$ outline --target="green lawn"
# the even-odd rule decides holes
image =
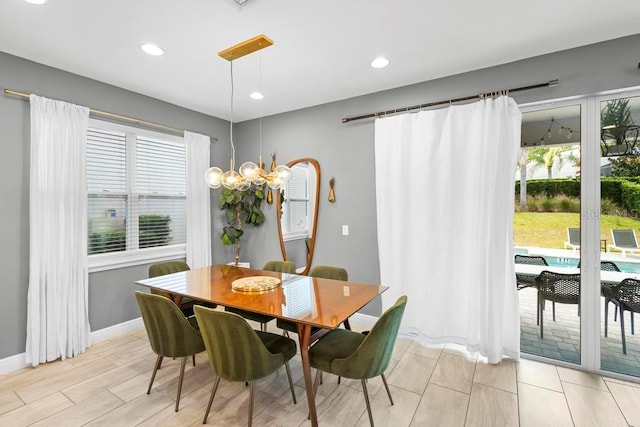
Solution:
[[[520,212],[514,214],[514,238],[515,246],[531,246],[553,248],[563,248],[564,241],[567,241],[567,227],[580,227],[580,213],[558,213],[528,212]],[[640,236],[640,220],[628,217],[609,215],[601,216],[601,239],[607,239],[609,244],[611,244],[610,229],[636,229],[636,234]]]

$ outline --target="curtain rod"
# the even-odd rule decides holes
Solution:
[[[123,115],[90,108],[90,113],[100,116],[111,118],[135,124],[135,126],[143,126],[168,131],[173,133],[184,134],[185,130],[151,122]],[[4,88],[4,93],[8,95],[12,95],[28,99],[30,96],[29,94]],[[210,141],[218,141],[217,137],[210,136]]]
[[[417,105],[372,113],[352,117],[342,118],[342,123],[347,123],[353,121],[376,117],[384,116],[388,114],[391,114],[413,110],[426,108],[439,105],[476,99],[480,99],[505,93],[515,92],[546,87],[553,87],[559,85],[559,80],[555,79],[547,82],[504,90],[487,93],[481,93],[474,95],[451,99],[433,102]]]

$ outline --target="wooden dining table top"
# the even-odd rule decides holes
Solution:
[[[334,328],[389,288],[385,286],[319,278],[227,265],[214,265],[156,277],[137,280],[136,284],[161,290],[169,294],[174,298],[180,296],[211,302],[227,307],[232,307],[327,329]],[[235,280],[265,275],[281,279],[280,286],[270,290],[259,292],[236,291],[232,289],[232,284]]]

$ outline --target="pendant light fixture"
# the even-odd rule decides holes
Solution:
[[[264,35],[260,35],[219,52],[218,55],[230,62],[231,88],[230,140],[232,152],[229,171],[223,172],[219,167],[210,167],[205,174],[205,179],[208,186],[214,188],[224,187],[232,190],[247,191],[252,184],[259,185],[267,184],[271,189],[278,189],[291,179],[291,171],[286,165],[277,166],[271,173],[266,173],[262,167],[261,153],[258,165],[253,162],[246,162],[241,165],[238,172],[235,171],[235,149],[233,141],[233,104],[234,94],[233,61],[243,56],[272,45],[273,41]]]

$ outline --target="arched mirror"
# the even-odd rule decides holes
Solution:
[[[318,214],[320,187],[320,167],[318,161],[309,157],[291,161],[287,164],[291,169],[293,178],[277,193],[276,206],[278,230],[283,260],[295,262],[298,274],[307,274],[311,266],[315,244]]]

